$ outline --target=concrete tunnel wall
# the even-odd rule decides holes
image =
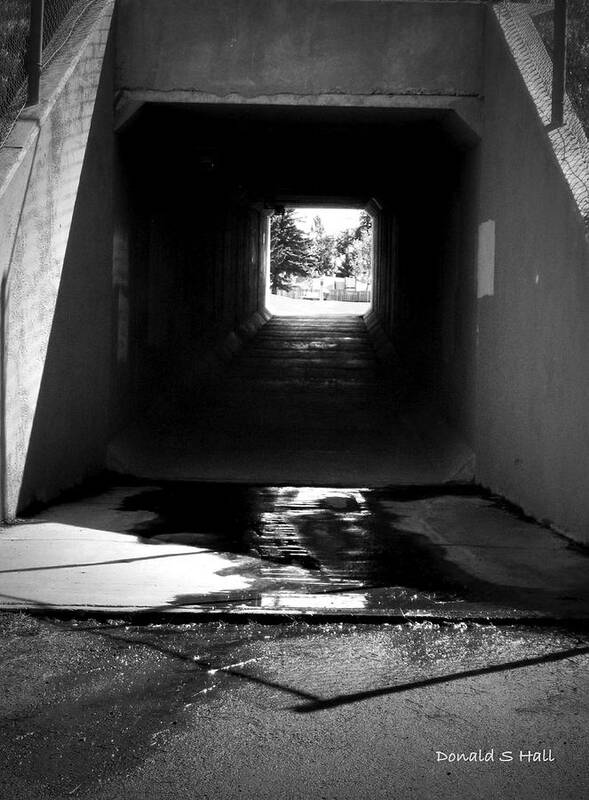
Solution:
[[[183,171],[170,170],[167,158],[155,158],[160,128],[154,135],[149,119],[145,124],[139,119],[137,135],[123,136],[118,151],[117,213],[114,257],[115,269],[116,344],[114,418],[116,427],[124,426],[130,416],[156,401],[163,404],[183,389],[191,391],[202,387],[264,322],[266,232],[263,209],[251,207],[239,193],[239,186],[224,186],[210,177],[209,170],[214,168],[206,151],[199,151],[197,143],[183,139],[185,160]]]
[[[483,6],[476,3],[436,2],[387,2],[367,0],[234,0],[118,0],[117,89],[122,92],[161,93],[180,100],[183,92],[195,92],[206,98],[230,101],[233,96],[281,101],[281,95],[298,98],[333,95],[381,96],[411,94],[450,96],[478,96],[482,70],[478,44],[482,42]]]
[[[478,147],[461,139],[439,152],[436,166],[430,165],[420,174],[414,170],[414,181],[408,181],[401,195],[391,199],[378,216],[375,235],[376,266],[373,291],[373,315],[393,345],[404,366],[407,381],[416,397],[433,396],[458,435],[473,449],[475,445],[474,395],[475,373],[475,317],[473,264],[476,256],[476,223]]]

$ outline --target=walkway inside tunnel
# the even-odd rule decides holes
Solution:
[[[363,317],[351,315],[274,316],[220,375],[197,393],[176,399],[173,409],[157,406],[111,444],[110,465],[115,471],[152,479],[236,482],[262,484],[333,486],[443,483],[459,476],[466,455],[454,440],[454,435],[431,406],[407,394],[402,370],[379,361]]]

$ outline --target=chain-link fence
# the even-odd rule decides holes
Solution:
[[[45,0],[43,24],[43,68],[47,65],[69,37],[78,19],[88,6],[92,4],[93,0]]]
[[[0,146],[6,138],[26,101],[26,89],[27,67],[26,62],[30,15],[30,0],[0,0]]]
[[[28,57],[31,10],[31,0],[0,0],[0,147],[4,143],[27,100]],[[47,65],[67,41],[79,19],[94,0],[45,0],[42,29],[43,67]]]
[[[45,50],[47,46],[51,41],[62,22],[73,6],[77,4],[78,0],[45,0],[43,34],[43,49]]]
[[[563,125],[553,126],[552,121],[552,100],[553,66],[550,56],[538,30],[538,25],[524,5],[510,2],[500,2],[495,7],[495,12],[530,95],[536,106],[537,111],[551,141],[554,152],[574,196],[589,233],[589,143],[580,119],[579,108],[574,106],[568,95],[563,99]]]
[[[589,0],[568,0],[567,53],[566,85],[567,93],[574,108],[579,117],[587,135],[589,136]],[[532,7],[532,13],[535,24],[550,54],[553,49],[553,3],[549,3],[542,8],[539,3],[536,8]]]

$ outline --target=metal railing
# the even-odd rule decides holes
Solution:
[[[322,290],[318,290],[305,289],[299,286],[295,286],[290,289],[284,290],[278,290],[276,294],[294,299],[316,300],[319,301],[323,292],[323,300],[336,301],[359,302],[363,303],[371,301],[371,290],[338,289]]]
[[[80,0],[0,0],[0,147],[5,142],[19,114],[25,106],[38,103],[40,82],[42,70],[60,47],[59,39],[65,40],[68,34],[63,31],[68,21],[75,25],[77,8],[85,9],[91,3]]]

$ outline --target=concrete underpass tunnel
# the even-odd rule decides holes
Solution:
[[[469,332],[474,312],[473,264],[475,260],[477,147],[451,111],[217,105],[147,105],[119,135],[119,198],[115,244],[115,288],[117,298],[115,436],[109,449],[109,467],[146,477],[331,485],[356,485],[435,482],[469,476],[474,358]],[[341,351],[338,372],[325,374],[324,364],[311,353],[307,361],[271,360],[281,341],[302,331],[278,330],[279,316],[267,321],[266,300],[269,248],[269,215],[283,205],[367,208],[373,217],[373,308],[352,332],[343,318],[324,330],[336,350],[346,336],[351,349]],[[324,427],[327,418],[341,423]],[[317,338],[316,326],[306,338]]]

